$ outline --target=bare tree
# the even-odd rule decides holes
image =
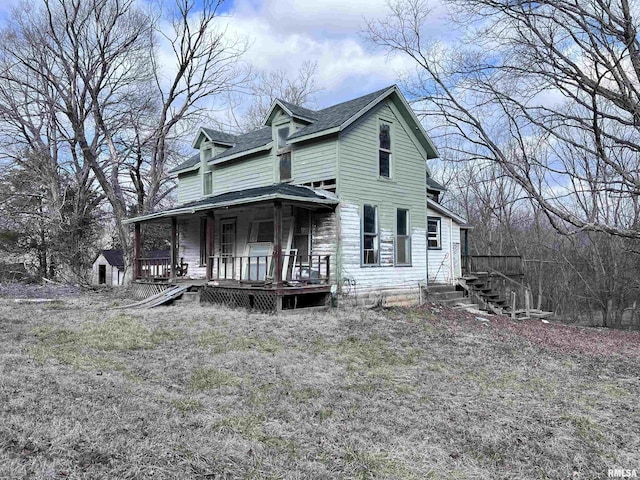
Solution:
[[[261,71],[254,75],[253,79],[249,86],[249,95],[251,102],[247,110],[243,115],[235,117],[232,110],[232,129],[244,132],[256,129],[262,126],[265,117],[274,100],[279,99],[296,105],[309,107],[315,103],[315,95],[322,90],[316,83],[315,79],[318,67],[317,62],[305,61],[295,74],[285,69],[278,69],[271,71]],[[246,94],[239,98],[234,102],[238,107],[246,98]]]
[[[132,212],[141,213],[154,210],[170,191],[165,168],[174,153],[173,143],[183,124],[198,117],[206,104],[244,80],[237,65],[245,44],[227,36],[218,21],[219,1],[177,0],[172,10],[156,12],[142,10],[134,0],[44,0],[41,6],[30,5],[14,11],[9,23],[2,33],[4,41],[0,49],[0,80],[6,93],[6,113],[12,104],[26,97],[33,105],[29,113],[51,112],[62,141],[66,142],[72,159],[82,171],[91,173],[108,202],[114,218],[118,238],[125,251],[126,266],[132,265],[130,231],[122,222]],[[10,120],[16,127],[17,135],[31,148],[37,147],[37,141],[29,130],[34,115],[15,114]],[[174,53],[171,65],[161,65],[158,52],[160,42]],[[61,165],[60,159],[50,157],[56,169]]]
[[[637,8],[627,0],[590,0],[582,2],[571,0],[453,0],[449,2],[469,33],[449,49],[430,40],[426,25],[430,12],[429,5],[419,0],[401,0],[390,5],[391,14],[386,20],[368,23],[368,32],[372,41],[394,53],[409,56],[415,63],[416,71],[407,81],[407,89],[421,114],[432,119],[442,135],[462,138],[460,142],[451,142],[466,158],[496,162],[548,216],[553,226],[566,234],[586,230],[640,239],[638,197],[640,190],[640,47]]]

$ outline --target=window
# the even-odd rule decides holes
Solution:
[[[388,123],[381,123],[379,127],[379,177],[390,178],[391,162],[391,125]]]
[[[378,232],[377,207],[369,205],[364,205],[363,220],[363,234],[362,263],[365,265],[376,265],[379,263]]]
[[[200,221],[200,266],[207,266],[207,253],[206,248],[207,248],[206,244],[207,238],[207,218],[201,218]]]
[[[441,249],[441,217],[428,217],[428,249]]]
[[[249,242],[254,243],[258,242],[259,243],[273,243],[274,239],[274,224],[273,220],[258,220],[253,222],[252,222],[250,231]]]
[[[286,181],[291,180],[291,148],[287,144],[287,140],[290,130],[290,126],[277,127],[276,144],[280,182],[281,181]]]
[[[281,127],[277,129],[277,149],[279,150],[287,147],[286,139],[288,138],[289,134],[289,126],[284,126],[286,127]]]
[[[279,167],[280,181],[284,181],[291,180],[291,152],[285,152],[278,155],[279,163]]]
[[[411,246],[409,210],[402,209],[398,209],[397,212],[396,241],[396,265],[411,265]]]
[[[210,195],[212,194],[212,190],[213,172],[211,171],[206,171],[203,175],[203,195]]]

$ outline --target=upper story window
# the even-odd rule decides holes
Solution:
[[[287,181],[292,179],[291,171],[291,150],[286,141],[289,135],[290,127],[288,126],[277,127],[277,137],[276,139],[279,175],[280,181]]]
[[[382,121],[379,126],[379,176],[385,178],[391,178],[391,124]]]
[[[290,129],[288,125],[283,127],[279,127],[277,130],[277,148],[278,150],[286,148],[287,146],[286,140],[288,139]]]

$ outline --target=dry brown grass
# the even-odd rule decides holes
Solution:
[[[514,325],[492,320],[490,327],[467,315],[436,309],[379,311],[345,310],[277,317],[219,308],[167,307],[150,310],[109,311],[113,301],[94,296],[47,304],[16,304],[0,299],[0,478],[66,478],[70,479],[153,478],[234,478],[473,479],[606,478],[608,467],[640,468],[638,350],[637,337],[625,337],[625,355],[559,350],[555,341],[548,347]],[[603,334],[594,332],[591,341],[599,342]],[[589,341],[580,330],[581,342]]]

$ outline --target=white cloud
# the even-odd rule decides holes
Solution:
[[[372,49],[362,34],[366,19],[382,19],[389,13],[385,0],[363,1],[325,0],[321,1],[271,0],[260,2],[253,0],[237,0],[231,9],[228,24],[228,30],[251,39],[251,46],[245,58],[251,64],[261,70],[285,69],[295,73],[304,62],[310,60],[318,63],[317,84],[325,90],[318,96],[319,106],[326,106],[355,97],[397,82],[400,75],[411,67],[411,61],[401,57],[387,58],[385,53]],[[433,29],[440,25],[441,15],[436,15]]]

